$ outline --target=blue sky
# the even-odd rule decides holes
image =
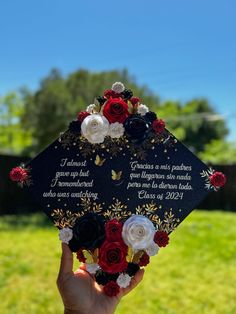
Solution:
[[[37,88],[39,82],[49,71],[53,67],[59,67],[65,75],[81,67],[96,71],[127,68],[140,84],[146,84],[163,99],[171,99],[185,101],[195,97],[207,97],[219,113],[225,117],[231,132],[229,139],[236,140],[236,1],[232,0],[178,0],[168,0],[164,1],[154,0],[118,1],[42,0],[38,1],[26,0],[17,1],[9,0],[1,3],[0,36],[0,95],[25,85],[33,89]]]

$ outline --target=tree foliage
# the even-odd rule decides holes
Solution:
[[[227,142],[222,140],[212,140],[212,141],[205,145],[204,151],[200,152],[199,155],[200,158],[207,163],[210,164],[215,165],[213,164],[222,165],[231,165],[236,164],[236,144],[234,143]]]
[[[218,140],[220,139],[224,139],[228,132],[224,120],[217,114],[213,108],[206,99],[200,99],[194,99],[188,102],[183,105],[177,102],[169,101],[164,103],[159,110],[159,115],[163,117],[166,121],[169,129],[187,146],[197,153],[203,151],[206,144],[210,143],[214,139]]]
[[[55,68],[42,80],[38,89],[34,92],[30,92],[26,89],[21,92],[21,97],[15,93],[7,95],[1,100],[0,123],[0,128],[1,132],[0,139],[1,146],[6,148],[10,152],[20,152],[20,150],[28,154],[33,154],[37,153],[43,149],[54,140],[62,132],[66,129],[69,122],[74,119],[79,111],[84,110],[89,104],[93,103],[95,97],[102,95],[105,88],[110,88],[113,83],[117,81],[123,82],[127,88],[132,89],[135,96],[139,96],[144,104],[148,105],[151,110],[156,112],[158,116],[166,121],[167,128],[180,140],[190,148],[197,154],[202,152],[206,149],[210,151],[211,145],[216,146],[216,143],[225,143],[224,139],[227,132],[225,121],[218,116],[213,108],[206,99],[194,99],[185,103],[181,103],[177,101],[169,101],[161,102],[158,96],[153,93],[145,86],[140,86],[136,83],[134,78],[130,76],[127,70],[120,71],[92,72],[82,69],[76,71],[65,77]]]
[[[11,92],[6,95],[0,99],[0,153],[11,154],[17,154],[22,151],[22,147],[26,147],[32,145],[32,139],[30,130],[25,130],[22,128],[21,119],[25,113],[25,107],[20,95],[14,92]]]
[[[116,81],[121,81],[127,86],[133,90],[134,94],[138,95],[153,108],[156,108],[159,103],[159,98],[151,93],[147,87],[138,87],[133,80],[128,74],[126,70],[122,71],[115,71],[92,73],[86,70],[79,70],[73,73],[66,78],[63,77],[58,70],[53,70],[41,83],[40,88],[33,94],[27,93],[24,95],[26,111],[23,119],[25,127],[33,129],[34,144],[33,151],[38,152],[44,148],[58,136],[60,132],[64,131],[71,120],[75,118],[78,112],[85,109],[89,104],[93,103],[95,97],[103,94],[104,88],[109,88]]]

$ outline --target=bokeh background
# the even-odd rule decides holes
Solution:
[[[164,1],[102,1],[55,0],[47,1],[11,0],[0,5],[1,14],[0,25],[0,188],[0,314],[23,314],[63,313],[63,308],[55,284],[60,257],[60,245],[56,232],[33,199],[10,182],[8,176],[9,170],[23,161],[27,161],[42,150],[64,130],[72,119],[115,81],[121,81],[137,95],[161,118],[165,120],[169,130],[207,164],[226,173],[228,178],[226,187],[216,194],[211,194],[181,225],[171,236],[171,245],[161,251],[147,268],[145,276],[140,286],[123,299],[117,310],[118,314],[130,313],[191,314],[236,314],[236,231],[236,87],[236,3],[232,0]]]

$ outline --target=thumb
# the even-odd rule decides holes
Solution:
[[[72,273],[73,271],[73,256],[72,252],[69,247],[66,243],[62,243],[62,253],[60,266],[59,275],[63,275],[65,274]]]

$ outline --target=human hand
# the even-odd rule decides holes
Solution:
[[[82,264],[77,271],[73,272],[73,255],[68,245],[62,242],[62,254],[60,268],[57,280],[57,285],[63,301],[65,309],[65,314],[113,314],[122,297],[129,293],[132,290],[141,282],[144,273],[144,269],[140,269],[131,280],[130,285],[126,288],[121,288],[119,294],[113,297],[106,296],[99,285],[95,281],[92,275],[86,271],[85,265]]]

